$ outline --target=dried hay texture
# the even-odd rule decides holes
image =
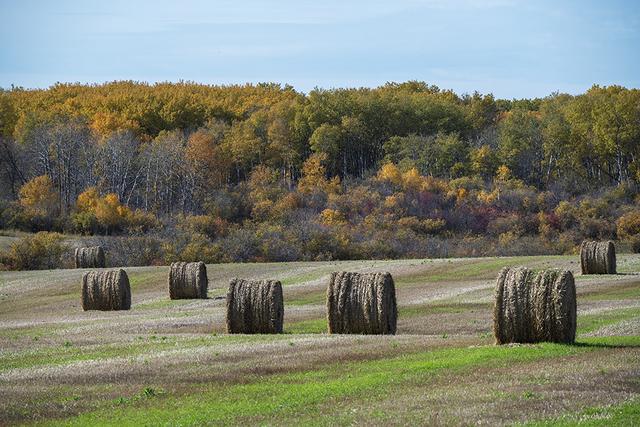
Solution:
[[[131,305],[131,294],[129,280],[126,272],[122,269],[117,269],[106,271],[94,271],[86,272],[82,278],[82,306],[84,311],[91,310],[101,310],[105,311],[114,310],[129,310]]]
[[[251,334],[255,333],[268,334],[283,333],[284,308],[282,288],[280,281],[268,280],[248,280],[235,278],[230,283],[227,295],[227,333],[238,333]]]
[[[616,261],[615,246],[612,241],[596,242],[598,241],[584,241],[581,245],[580,252],[581,266],[582,274],[616,274]]]
[[[103,248],[99,246],[94,247],[76,248],[75,251],[75,264],[76,268],[105,268],[105,256]]]
[[[171,263],[168,282],[170,299],[207,299],[208,283],[206,267],[203,262],[192,262],[190,263],[182,262]]]
[[[397,322],[397,308],[394,281],[390,273],[370,273],[334,272],[331,276],[327,292],[327,305],[328,327],[329,333],[344,334],[395,334]]]
[[[547,270],[538,273],[534,279],[531,304],[533,311],[534,339],[538,341],[571,343],[575,341],[577,313],[576,296],[576,289],[573,274],[567,270]]]
[[[535,273],[524,267],[517,268],[503,268],[499,274],[495,292],[494,319],[494,333],[497,344],[514,343],[532,343],[544,341],[566,343],[571,343],[575,342],[576,324],[576,293],[573,275],[570,271],[548,270]]]

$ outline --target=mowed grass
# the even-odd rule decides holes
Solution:
[[[581,301],[595,301],[618,300],[636,300],[640,301],[640,278],[639,276],[638,281],[626,283],[601,291],[595,291],[582,296]]]
[[[585,426],[589,427],[608,426],[636,426],[640,425],[640,398],[635,398],[621,404],[588,408],[575,414],[570,414],[551,419],[528,422],[520,425],[528,427],[561,427]]]
[[[640,360],[640,333],[629,332],[629,327],[608,328],[640,318],[640,276],[631,275],[640,267],[640,255],[619,255],[619,270],[625,274],[614,276],[576,276],[578,287],[578,345],[551,344],[503,346],[486,345],[492,341],[492,283],[502,266],[524,265],[533,268],[580,268],[576,256],[487,258],[471,259],[325,262],[208,265],[209,300],[168,300],[165,267],[127,268],[133,292],[132,311],[117,313],[83,312],[79,306],[78,270],[43,272],[0,272],[0,417],[0,424],[31,423],[54,425],[276,425],[500,424],[517,420],[561,425],[601,418],[623,426],[636,419],[640,382],[633,361]],[[328,336],[325,309],[326,277],[332,270],[392,271],[398,290],[399,329],[397,337],[370,337]],[[285,335],[224,335],[224,301],[214,298],[224,296],[229,277],[277,278],[283,282],[285,301]],[[575,387],[590,378],[602,386],[590,388],[588,393]],[[481,391],[477,397],[468,394],[465,382]],[[571,370],[578,359],[586,368],[578,373]],[[552,405],[553,394],[562,394],[562,405]]]
[[[190,338],[178,338],[170,336],[146,335],[140,335],[128,342],[86,346],[77,346],[71,341],[58,338],[55,344],[36,349],[13,353],[0,353],[0,373],[11,369],[63,365],[74,362],[89,361],[95,361],[113,358],[126,358],[141,355],[150,355],[173,350],[182,351],[198,347],[209,347],[214,351],[226,345],[242,343],[263,342],[267,339],[272,340],[286,340],[285,336],[272,336],[265,338],[258,335],[254,336],[240,335],[209,335]]]
[[[584,334],[596,331],[601,328],[635,318],[640,318],[640,307],[632,308],[604,311],[596,314],[583,314],[578,317],[577,328],[577,334]]]
[[[406,384],[413,384],[429,380],[443,371],[455,372],[461,370],[490,366],[499,367],[547,358],[566,357],[582,352],[594,351],[603,347],[640,347],[640,337],[621,337],[583,340],[576,345],[544,344],[521,346],[487,346],[438,350],[389,359],[332,365],[326,368],[299,373],[280,375],[265,379],[255,378],[248,384],[220,385],[201,386],[197,393],[178,397],[163,395],[154,400],[138,401],[130,405],[118,405],[62,421],[63,425],[167,425],[234,424],[240,419],[255,417],[273,417],[280,419],[295,415],[302,410],[305,415],[314,414],[322,403],[344,398],[355,399],[386,395]],[[317,421],[321,424],[331,424],[333,420]],[[46,423],[55,426],[59,422]]]

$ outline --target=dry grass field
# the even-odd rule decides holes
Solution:
[[[169,300],[167,285],[168,266],[127,268],[132,288],[132,310],[124,312],[82,312],[80,297],[80,279],[84,270],[0,272],[0,424],[103,425],[354,425],[472,425],[530,424],[535,425],[640,425],[640,255],[622,255],[618,259],[618,276],[581,276],[578,256],[555,256],[430,260],[367,261],[208,265],[209,298],[205,300]],[[536,269],[555,267],[569,268],[575,273],[578,298],[578,335],[576,345],[549,344],[493,346],[492,306],[494,281],[500,267],[523,265]],[[390,271],[395,279],[399,309],[397,336],[328,335],[325,314],[325,292],[330,271]],[[280,279],[284,289],[285,310],[284,335],[225,335],[225,294],[230,278]]]

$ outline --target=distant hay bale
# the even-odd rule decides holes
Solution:
[[[283,333],[284,308],[282,288],[280,281],[268,280],[248,280],[235,278],[230,283],[227,295],[227,316],[226,320],[228,333],[238,333],[251,334],[255,333],[270,334]]]
[[[208,283],[206,267],[203,262],[192,262],[190,263],[182,262],[171,263],[168,282],[170,299],[207,299]]]
[[[95,246],[91,247],[77,248],[75,250],[75,264],[76,268],[105,268],[105,256],[103,248],[99,246]]]
[[[494,334],[497,344],[514,343],[533,343],[542,341],[568,343],[573,343],[575,339],[576,325],[576,294],[574,278],[570,271],[548,270],[535,273],[524,267],[517,268],[503,268],[498,276],[495,293],[494,318]]]
[[[581,245],[580,252],[581,266],[582,274],[616,274],[616,261],[615,246],[612,241],[596,242],[598,241],[584,241]]]
[[[84,311],[91,310],[129,310],[131,305],[131,296],[129,280],[125,271],[120,269],[105,271],[92,271],[84,273],[82,280],[82,306]]]
[[[334,272],[331,276],[327,292],[327,302],[328,332],[335,334],[395,334],[397,323],[397,308],[394,281],[390,273],[372,273]]]

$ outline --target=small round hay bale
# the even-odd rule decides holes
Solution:
[[[75,250],[75,264],[76,268],[105,268],[105,256],[103,248],[99,246],[95,246],[91,247],[77,248]]]
[[[572,273],[567,270],[547,270],[537,273],[534,279],[532,295],[533,323],[533,334],[536,341],[567,343],[573,343],[575,339],[577,314],[575,280]]]
[[[584,241],[581,246],[581,268],[583,274],[616,274],[616,261],[615,246],[612,241],[601,242],[591,241]]]
[[[227,294],[227,315],[226,320],[228,333],[232,334],[236,333],[251,334],[257,333],[264,334],[274,334],[283,332],[284,305],[281,282],[273,280],[249,280],[234,278],[230,283]]]
[[[395,334],[397,323],[397,308],[394,282],[390,273],[371,273],[335,272],[331,275],[327,293],[328,332],[336,334]]]
[[[593,241],[584,241],[581,245],[580,252],[581,266],[582,274],[616,274],[616,261],[615,246],[612,241],[605,241],[601,242]]]
[[[82,306],[84,311],[91,310],[101,310],[105,311],[114,310],[129,310],[131,305],[131,294],[129,280],[126,272],[122,269],[117,269],[106,271],[90,271],[83,274],[82,281]]]
[[[168,282],[170,299],[207,299],[208,283],[206,267],[203,262],[193,262],[189,263],[183,262],[176,262],[171,264],[169,274]]]
[[[534,338],[531,329],[531,312],[529,295],[533,278],[533,272],[523,267],[518,268],[503,268],[499,274],[497,281],[495,293],[494,318],[494,334],[497,344],[510,343],[514,342],[523,343],[533,342]]]

